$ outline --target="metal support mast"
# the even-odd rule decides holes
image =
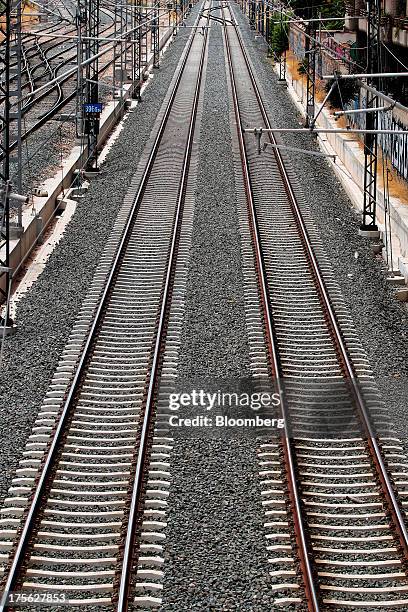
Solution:
[[[131,67],[132,46],[128,44],[130,40],[134,38],[134,31],[130,37],[127,33],[124,37],[126,39],[124,43],[124,64],[125,80],[128,82],[132,80],[130,65]],[[128,0],[123,3],[124,25],[124,29],[126,32],[131,29],[132,25],[132,20],[131,15],[132,9],[129,5]]]
[[[76,102],[76,134],[78,138],[82,135],[84,130],[83,121],[84,88],[84,71],[82,66],[83,58],[83,45],[82,38],[85,34],[86,12],[84,0],[78,0],[76,10],[76,15],[75,20],[77,32],[77,64],[78,62],[77,75]]]
[[[267,44],[267,56],[270,57],[271,55],[271,26],[270,19],[271,21],[270,12],[270,6],[269,2],[266,3],[265,14],[265,36]]]
[[[130,3],[131,17],[132,42],[131,45],[131,77],[133,85],[132,94],[133,99],[140,101],[141,83],[141,34],[140,27],[136,31],[135,28],[141,24],[140,14],[141,14],[139,9],[136,10],[134,6]]]
[[[9,204],[10,182],[10,133],[9,129],[10,123],[10,54],[11,32],[11,0],[2,0],[0,7],[0,149],[1,153],[0,174],[0,188],[1,192],[0,199],[0,302],[6,301],[11,277],[10,262],[10,217]]]
[[[251,29],[255,29],[256,27],[256,4],[255,0],[249,0],[248,9],[248,15]]]
[[[286,83],[286,46],[279,58],[279,81]],[[283,10],[283,6],[281,2],[280,9],[280,40],[284,39],[284,31]]]
[[[86,0],[87,14],[87,34],[85,59],[96,56],[99,51],[99,23],[100,19],[99,10],[99,0]],[[99,131],[99,118],[90,113],[85,120],[85,133],[87,134],[88,148],[88,169],[93,169],[97,170],[97,143]],[[98,81],[99,63],[98,59],[95,59],[86,66],[86,88],[87,104],[94,105],[99,102],[99,88]]]
[[[365,135],[364,144],[364,154],[365,158],[364,169],[364,190],[363,213],[362,223],[360,227],[360,232],[364,233],[369,232],[379,232],[376,223],[377,176],[377,167],[378,135],[374,132],[370,132]],[[380,29],[381,0],[367,0],[367,74],[378,73],[380,68],[379,62],[380,56]],[[371,112],[366,114],[366,129],[375,131],[378,127],[378,112]],[[371,91],[367,91],[367,108],[375,108],[377,105],[377,98]],[[369,77],[368,83],[373,86],[373,79]]]
[[[306,125],[308,128],[315,115],[315,91],[316,69],[316,32],[315,23],[313,20],[314,14],[313,1],[309,10],[309,21],[306,28],[305,50],[307,71],[306,98]]]
[[[152,9],[151,35],[152,40],[153,62],[153,68],[159,68],[160,60],[160,51],[159,40],[160,36],[159,29],[159,5],[156,1]]]
[[[143,31],[142,33],[143,15],[143,11],[138,10],[136,16],[138,28],[137,33],[137,62],[135,62],[136,77],[137,87],[135,94],[136,99],[140,100],[141,96],[142,78],[142,57],[143,53],[142,44],[142,39]]]
[[[13,122],[13,140],[17,140],[17,165],[16,172],[13,171],[13,177],[16,176],[13,186],[20,195],[23,187],[22,182],[22,103],[21,99],[22,91],[22,80],[21,76],[22,68],[22,33],[21,29],[22,21],[22,2],[19,0],[12,0],[12,12],[13,22],[10,49],[13,64],[10,68],[10,78],[12,79],[13,85],[10,91],[10,115],[9,119]],[[21,228],[22,222],[22,207],[20,203],[18,207],[18,227]]]
[[[99,0],[78,0],[77,9],[78,53],[77,100],[77,116],[79,120],[77,124],[77,132],[79,136],[85,137],[88,151],[86,170],[97,170],[97,141],[99,130],[99,113],[90,111],[90,108],[98,104],[99,100],[98,73],[98,67],[99,63],[97,58],[83,66],[81,64],[92,57],[95,57],[99,50]]]
[[[22,210],[23,204],[28,202],[28,198],[21,195],[22,187],[22,114],[21,87],[22,41],[21,31],[22,9],[20,0],[6,0],[1,4],[0,13],[0,113],[0,262],[0,304],[7,301],[10,296],[13,271],[11,267],[10,254],[10,240],[20,237],[22,230]],[[15,183],[11,183],[11,160],[12,140],[17,142],[17,156],[13,173],[16,178]],[[6,306],[6,316],[0,319],[5,328],[0,332],[2,337],[4,332],[13,325],[8,313],[8,306]],[[17,219],[11,221],[10,202],[12,202]]]
[[[116,40],[114,47],[113,82],[114,92],[114,97],[123,98],[124,73],[124,63],[123,61],[126,44],[123,40],[123,31],[125,30],[123,5],[122,1],[119,5],[115,6],[114,19],[114,36]]]
[[[257,5],[258,11],[257,28],[257,30],[263,37],[264,33],[264,0],[259,0]]]

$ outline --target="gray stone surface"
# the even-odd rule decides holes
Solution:
[[[259,484],[257,472],[256,440],[229,434],[225,440],[210,439],[202,428],[199,435],[194,433],[186,439],[178,431],[171,461],[172,479],[167,533],[163,610],[177,612],[213,610],[256,610],[271,609],[272,598],[268,586],[268,570]],[[241,257],[229,120],[228,97],[221,26],[213,25],[211,30],[199,154],[199,168],[193,230],[193,241],[186,297],[186,307],[178,374],[182,380],[194,378],[206,388],[206,381],[219,384],[223,390],[230,390],[235,382],[249,377],[249,355],[246,335]],[[181,390],[191,391],[187,383]]]

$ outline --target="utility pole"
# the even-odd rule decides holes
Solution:
[[[306,98],[306,126],[308,128],[315,115],[315,91],[316,69],[316,33],[315,22],[313,21],[314,15],[314,11],[313,0],[312,0],[311,5],[308,9],[308,18],[309,20],[306,27],[305,46],[305,51],[307,71]]]
[[[375,132],[365,134],[364,143],[364,189],[363,212],[362,223],[360,227],[360,234],[369,237],[378,237],[378,227],[376,223],[376,216],[378,148],[378,136]],[[380,72],[380,28],[381,0],[367,0],[367,74],[373,74]],[[370,112],[366,114],[366,130],[378,130],[378,112]],[[378,104],[377,96],[371,91],[367,91],[367,108],[375,108]],[[373,79],[369,77],[368,84],[374,87]]]

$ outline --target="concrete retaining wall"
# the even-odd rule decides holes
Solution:
[[[343,184],[353,204],[357,210],[362,211],[363,203],[364,157],[363,149],[359,140],[351,135],[334,133],[319,134],[318,141],[324,151],[336,154],[351,178],[348,181],[344,174],[334,162],[333,166],[337,175]],[[405,277],[406,282],[408,282],[408,202],[399,199],[394,197],[390,197],[390,214],[391,220],[393,249],[395,256],[395,265]],[[305,91],[301,79],[293,79],[290,70],[287,70],[288,91],[299,109],[305,116]],[[382,189],[378,186],[377,197],[377,218],[380,231],[384,232],[385,213],[384,194]],[[316,126],[323,128],[335,128],[339,126],[324,108],[317,121]]]

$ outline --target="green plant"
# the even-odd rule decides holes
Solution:
[[[307,73],[307,65],[308,63],[306,58],[305,58],[300,62],[298,64],[297,71],[299,75],[306,75]]]
[[[397,0],[397,4],[396,11],[397,16],[400,17],[404,18],[406,13],[405,14],[406,5],[405,0]]]
[[[322,0],[316,3],[314,7],[311,0],[291,0],[290,5],[294,10],[295,14],[306,19],[311,17],[313,15],[316,19],[320,13],[323,18],[334,18],[333,20],[324,22],[324,28],[329,30],[332,29],[343,29],[344,25],[344,20],[336,21],[335,17],[344,18],[345,10],[345,0]]]
[[[331,105],[336,108],[341,108],[345,105],[352,101],[356,95],[358,91],[358,85],[356,79],[346,79],[342,80],[340,76],[337,86],[333,90],[330,95],[328,100]],[[327,93],[331,90],[330,89],[335,81],[335,79],[331,79],[326,82],[325,89]]]
[[[287,18],[281,19],[280,13],[274,13],[274,14],[271,20],[271,35],[270,42],[272,51],[279,57],[283,52],[287,50],[289,46],[288,33],[288,29]]]

